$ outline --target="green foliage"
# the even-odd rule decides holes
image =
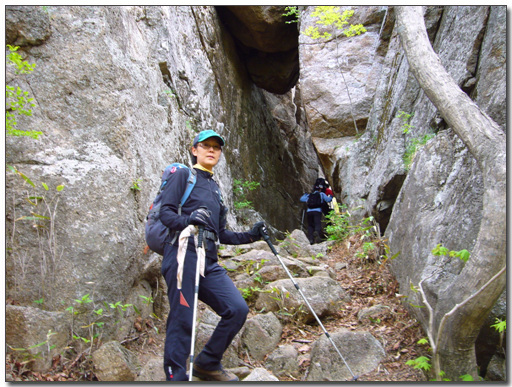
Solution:
[[[124,314],[129,308],[133,308],[138,313],[139,313],[134,304],[123,304],[119,301],[114,303],[103,301],[104,308],[96,307],[93,299],[88,292],[80,298],[74,300],[76,307],[72,305],[64,309],[73,316],[81,315],[86,317],[87,324],[79,327],[74,327],[72,322],[71,333],[73,339],[86,344],[90,344],[91,349],[101,336],[101,332],[108,320],[112,318],[125,318]],[[144,299],[146,303],[153,302],[151,297],[138,296]],[[116,320],[115,324],[120,322]]]
[[[417,151],[420,147],[424,145],[431,139],[436,136],[433,134],[427,134],[421,137],[412,139],[410,144],[408,145],[402,158],[404,163],[405,169],[409,170],[411,164]]]
[[[428,345],[429,343],[428,339],[427,338],[423,338],[419,340],[418,341],[417,343],[421,345]]]
[[[253,209],[252,202],[247,199],[247,194],[251,191],[257,189],[260,185],[260,183],[256,182],[249,181],[245,181],[234,179],[233,184],[233,191],[235,199],[234,205],[236,210],[246,209]]]
[[[450,251],[446,248],[444,247],[440,244],[439,244],[432,250],[432,254],[437,256],[444,255],[451,257],[457,257],[460,259],[465,263],[469,260],[470,255],[469,251],[465,249],[458,251]]]
[[[18,233],[12,233],[9,242],[9,251],[16,257],[25,256],[27,252],[21,250],[17,238],[21,234],[24,238],[34,239],[39,249],[39,254],[35,254],[40,264],[39,272],[41,280],[38,287],[44,300],[51,303],[53,288],[56,277],[58,259],[62,254],[62,249],[57,245],[56,226],[57,222],[56,218],[61,194],[64,188],[63,184],[57,185],[54,189],[44,182],[37,184],[20,170],[13,166],[7,164],[6,169],[18,177],[23,181],[15,180],[14,184],[19,185],[15,192],[22,192],[24,202],[30,204],[29,209],[23,209],[23,213],[18,214],[13,210],[14,228],[17,222],[31,223],[31,230],[22,227],[18,227]],[[34,285],[25,283],[24,273],[25,267],[21,260],[14,273],[16,284],[15,288],[21,289],[23,286]]]
[[[164,91],[170,98],[174,98],[176,97],[175,93],[171,90],[170,89],[168,90],[164,90]]]
[[[30,64],[22,58],[17,51],[21,47],[17,46],[6,45],[9,50],[9,54],[7,55],[8,63],[15,66],[15,74],[28,74],[32,72],[35,68],[36,64]]]
[[[263,267],[265,263],[269,261],[270,260],[262,259],[258,262],[254,260],[245,261],[240,264],[239,268],[241,267],[247,275],[251,276],[251,275],[255,274]]]
[[[350,220],[351,214],[347,210],[347,205],[340,205],[340,213],[338,214],[334,211],[332,211],[326,216],[327,224],[325,231],[328,237],[328,240],[341,241],[345,239],[350,233]]]
[[[403,111],[400,111],[397,116],[397,117],[402,119],[402,131],[405,135],[406,134],[415,126],[410,125],[409,121],[413,116],[413,114],[409,114]]]
[[[141,297],[144,301],[144,303],[148,305],[154,303],[154,301],[152,297],[152,296],[147,297],[142,295],[139,295],[139,297]]]
[[[252,300],[256,293],[262,291],[262,289],[256,286],[257,287],[255,287],[249,286],[251,287],[243,288],[239,288],[240,291],[244,299],[248,300],[246,301]]]
[[[32,112],[31,108],[37,106],[33,103],[34,99],[29,97],[29,92],[22,90],[19,86],[15,87],[6,85],[6,131],[8,136],[25,136],[37,139],[43,132],[31,130],[22,130],[16,129],[17,123],[17,116],[23,115],[26,116],[32,116]],[[15,67],[15,74],[17,75],[30,74],[34,69],[36,64],[30,64],[26,61],[24,61],[17,51],[20,47],[16,46],[6,45],[10,53],[6,56],[7,64]]]
[[[93,300],[91,299],[89,294],[85,294],[81,299],[75,299],[74,301],[79,304],[81,305],[85,305],[85,304],[93,302]]]
[[[56,347],[56,345],[51,345],[50,342],[51,337],[56,334],[50,329],[47,333],[45,341],[35,344],[26,348],[16,348],[11,346],[7,344],[8,347],[14,352],[19,354],[22,358],[22,364],[26,364],[36,359],[40,359],[44,356],[50,354],[50,351]],[[46,346],[46,352],[44,353],[40,351],[36,352],[33,350]]]
[[[284,8],[287,12],[282,15],[283,17],[287,18],[289,17],[290,19],[285,21],[286,25],[287,24],[297,23],[299,18],[299,12],[298,7],[294,6],[288,6]]]
[[[140,191],[140,185],[139,185],[142,180],[141,178],[138,178],[132,182],[132,186],[130,188],[131,190],[136,191]]]
[[[327,26],[332,26],[337,29],[342,31],[345,36],[350,37],[366,32],[366,30],[362,24],[355,25],[351,25],[347,28],[345,28],[349,23],[349,19],[353,16],[354,12],[353,10],[346,10],[340,13],[340,7],[330,6],[316,6],[311,15],[318,18],[316,24]],[[304,34],[314,39],[324,38],[325,39],[330,39],[333,35],[327,32],[320,34],[318,27],[308,26],[304,32]]]
[[[407,365],[411,366],[416,369],[420,369],[425,371],[429,371],[431,369],[432,365],[430,363],[430,359],[425,356],[421,356],[415,359],[412,359],[406,362]]]
[[[43,298],[36,300],[35,300],[32,302],[39,305],[43,305],[44,303],[44,296]]]
[[[500,318],[496,318],[495,322],[496,323],[490,326],[494,328],[500,333],[503,333],[506,329],[506,320],[501,320]]]
[[[325,231],[328,237],[328,240],[341,241],[350,235],[361,234],[361,239],[369,239],[380,236],[374,217],[372,216],[362,219],[359,223],[355,224],[350,220],[352,216],[348,210],[346,205],[341,205],[339,214],[333,211],[326,215],[327,225]],[[365,252],[369,252],[373,247],[369,244],[364,248],[366,248]]]
[[[380,255],[382,256],[380,257],[384,259],[381,262],[381,264],[383,264],[387,262],[388,259],[393,260],[401,253],[400,251],[394,254],[391,253],[389,246],[385,243],[383,243],[384,249],[384,254]]]
[[[376,248],[375,244],[373,242],[369,241],[370,242],[364,242],[363,245],[363,250],[358,252],[356,255],[359,258],[368,260],[369,258],[370,253],[374,251]]]

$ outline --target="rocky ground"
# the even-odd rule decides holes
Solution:
[[[337,315],[323,320],[324,325],[329,333],[341,328],[359,331],[368,331],[384,345],[387,355],[378,368],[367,374],[358,376],[358,381],[400,381],[415,382],[428,380],[422,372],[406,365],[407,361],[427,354],[426,348],[417,344],[418,340],[425,336],[419,324],[405,309],[398,294],[398,285],[389,271],[387,263],[379,262],[376,258],[377,253],[363,257],[356,254],[361,251],[361,242],[357,235],[334,247],[324,261],[335,270],[339,284],[349,293],[352,299]],[[12,352],[6,355],[6,380],[11,381],[71,381],[96,380],[90,361],[85,353],[55,358],[52,369],[47,373],[43,374],[30,371]],[[132,335],[124,340],[123,345],[137,354],[143,365],[147,360],[163,354],[165,320],[140,320],[136,321]],[[287,320],[280,344],[292,344],[299,345],[299,352],[306,355],[311,349],[310,345],[324,333],[317,324],[309,325]],[[358,312],[373,305],[383,305],[389,311],[379,316],[359,320]],[[281,381],[303,380],[307,374],[309,363],[307,356],[303,356],[300,364],[302,378],[280,377]],[[255,361],[245,354],[241,360],[248,369],[264,366],[262,362]],[[344,366],[340,358],[340,367]]]

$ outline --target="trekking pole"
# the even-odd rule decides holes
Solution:
[[[282,259],[271,242],[269,237],[265,230],[264,225],[260,229],[260,234],[267,243],[270,248],[274,254],[278,259],[280,263],[298,291],[303,299],[325,334],[335,349],[349,371],[353,377],[351,381],[357,381],[358,377],[354,374],[350,368],[336,345],[322,323],[303,293],[298,284],[293,277],[284,263]]]
[[[195,338],[195,328],[197,315],[198,293],[199,289],[200,271],[200,265],[199,250],[203,248],[203,240],[204,226],[200,225],[198,228],[198,246],[197,248],[198,252],[197,257],[195,279],[194,300],[193,307],[192,330],[191,341],[190,362],[189,381],[192,381],[193,371],[194,356]]]

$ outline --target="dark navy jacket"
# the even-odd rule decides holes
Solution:
[[[211,173],[196,168],[197,176],[197,181],[189,197],[181,209],[181,215],[178,215],[178,207],[187,186],[189,171],[185,168],[180,168],[171,174],[167,185],[162,194],[162,202],[160,212],[160,218],[162,223],[172,231],[180,232],[188,226],[188,217],[195,210],[204,205],[211,213],[206,230],[216,233],[220,243],[234,245],[249,243],[253,242],[251,235],[247,232],[234,232],[226,229],[226,215],[228,210],[221,200],[220,190],[217,184],[213,179]],[[217,260],[215,241],[209,240],[207,242],[206,257]]]

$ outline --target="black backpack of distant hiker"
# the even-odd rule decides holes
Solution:
[[[319,191],[315,191],[311,193],[310,193],[308,198],[307,203],[308,208],[312,209],[315,208],[321,208],[322,206],[322,201],[321,194]]]

